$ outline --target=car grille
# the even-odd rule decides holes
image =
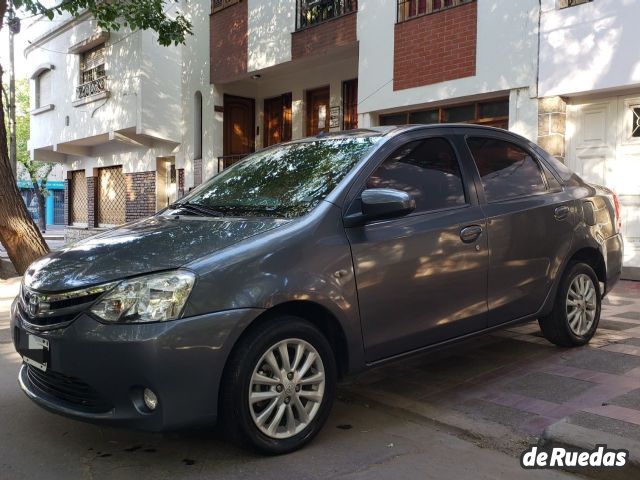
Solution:
[[[27,378],[32,387],[50,396],[52,396],[69,404],[78,409],[91,413],[103,413],[113,409],[112,405],[90,386],[80,380],[51,371],[44,372],[32,366],[27,366]]]
[[[86,310],[105,292],[113,287],[115,283],[110,283],[73,291],[58,293],[45,293],[32,290],[23,285],[20,291],[18,305],[18,311],[26,326],[36,330],[47,330],[66,326],[78,316],[81,312]]]

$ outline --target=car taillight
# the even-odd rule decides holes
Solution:
[[[622,223],[620,205],[619,200],[617,194],[613,193],[613,197],[615,213],[615,220],[617,231],[620,232],[622,227]]]

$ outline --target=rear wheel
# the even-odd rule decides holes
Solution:
[[[296,450],[312,439],[320,430],[328,417],[333,401],[336,379],[336,366],[332,348],[322,333],[309,323],[298,317],[288,316],[274,319],[260,329],[254,330],[241,340],[230,361],[223,387],[223,420],[229,433],[242,443],[266,453],[281,454]]]
[[[585,263],[572,263],[568,267],[561,281],[557,294],[553,311],[549,315],[538,320],[545,338],[556,345],[569,347],[583,345],[589,342],[596,332],[600,318],[601,306],[601,295],[599,281],[593,269]]]

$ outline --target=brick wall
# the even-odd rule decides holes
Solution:
[[[312,55],[325,54],[333,48],[344,46],[357,42],[356,24],[357,14],[358,13],[354,12],[293,33],[292,36],[292,59],[294,60]]]
[[[202,183],[203,172],[202,165],[202,159],[194,159],[194,186],[196,186]]]
[[[88,210],[87,223],[89,228],[93,228],[97,226],[97,196],[98,192],[97,187],[97,178],[92,176],[86,178],[87,184],[87,212]]]
[[[128,222],[154,215],[156,212],[156,171],[129,173],[125,174],[126,192],[125,221]]]
[[[218,83],[229,82],[247,73],[248,49],[248,12],[247,1],[240,2],[215,13],[210,16],[210,78],[212,83]]]
[[[427,85],[476,75],[477,19],[477,1],[419,17],[395,25],[394,46],[394,91]]]

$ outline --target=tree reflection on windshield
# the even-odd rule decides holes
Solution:
[[[345,176],[381,137],[376,135],[328,138],[289,144],[267,149],[256,153],[212,178],[174,207],[179,208],[181,203],[185,207],[201,206],[224,215],[251,216],[265,216],[291,218],[306,214],[328,195]]]

